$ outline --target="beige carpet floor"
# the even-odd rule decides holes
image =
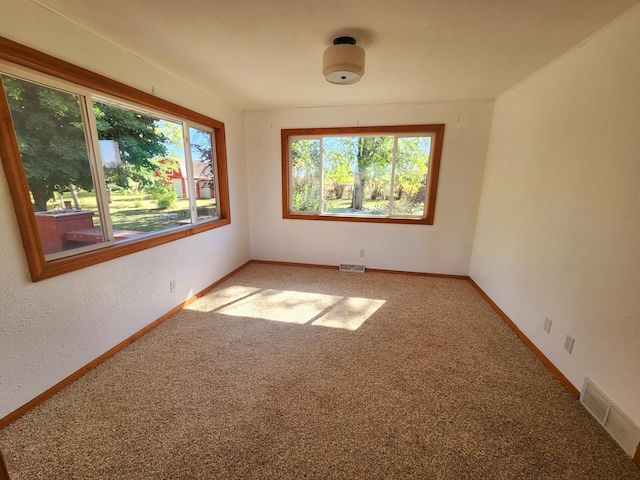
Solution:
[[[640,479],[640,470],[465,280],[373,273],[359,274],[312,268],[252,264],[16,422],[0,431],[0,448],[4,452],[12,480],[43,479],[374,479]]]

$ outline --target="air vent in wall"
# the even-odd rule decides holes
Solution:
[[[580,401],[585,407],[604,427],[607,431],[622,447],[630,456],[634,455],[640,441],[640,427],[632,420],[616,405],[586,376],[585,381],[580,397]]]
[[[365,271],[365,265],[359,264],[340,264],[339,266],[339,270],[345,272],[349,272],[364,273]]]

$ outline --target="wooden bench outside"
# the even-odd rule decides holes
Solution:
[[[88,243],[99,243],[103,241],[102,229],[97,228],[87,228],[65,232],[65,238],[69,241]],[[120,241],[129,239],[142,235],[148,232],[120,230],[114,230],[113,232],[115,241]]]

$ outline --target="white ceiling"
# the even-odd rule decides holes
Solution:
[[[636,0],[239,0],[32,0],[61,14],[143,58],[245,110],[353,104],[375,104],[494,98],[578,44],[636,4]],[[338,35],[352,35],[366,51],[366,73],[359,83],[344,86],[329,84],[322,76],[322,53]]]

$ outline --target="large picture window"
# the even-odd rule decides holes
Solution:
[[[283,153],[283,217],[290,219],[305,219],[401,223],[433,224],[438,176],[444,129],[444,125],[411,125],[413,126],[295,129],[282,131]]]
[[[0,150],[33,279],[39,280],[157,245],[229,223],[229,211],[223,124],[217,121],[67,64],[63,79],[51,74],[63,62],[0,38],[0,53],[7,46],[6,53],[0,54]]]

